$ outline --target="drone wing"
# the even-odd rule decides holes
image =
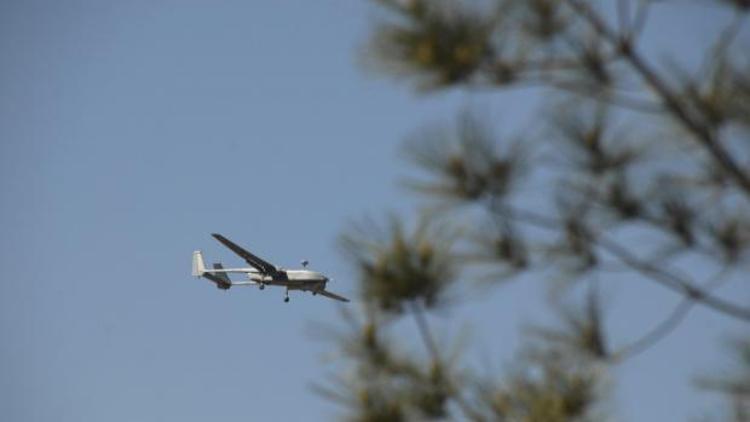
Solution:
[[[275,274],[278,270],[275,266],[251,253],[219,234],[214,233],[212,236],[245,260],[250,265],[265,274]]]
[[[349,302],[350,300],[344,297],[335,294],[329,291],[325,290],[322,290],[317,292],[317,293],[332,299],[344,302]]]

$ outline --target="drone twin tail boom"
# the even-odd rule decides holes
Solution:
[[[192,276],[202,277],[216,284],[217,288],[225,290],[235,286],[257,285],[260,289],[264,289],[266,285],[277,286],[282,286],[286,288],[284,301],[289,302],[289,290],[309,291],[314,295],[320,294],[329,298],[344,302],[350,302],[347,298],[337,295],[326,290],[329,278],[320,273],[306,269],[307,261],[301,262],[305,269],[293,270],[286,270],[278,267],[258,257],[219,234],[214,233],[212,236],[245,260],[250,267],[236,268],[225,268],[219,263],[214,263],[212,269],[206,269],[201,251],[193,251]],[[248,281],[234,281],[229,278],[230,273],[246,274]]]

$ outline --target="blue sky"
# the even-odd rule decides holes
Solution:
[[[0,3],[0,176],[3,280],[0,289],[0,419],[16,421],[327,420],[342,410],[310,392],[310,385],[332,373],[335,345],[315,339],[315,323],[340,318],[334,302],[296,294],[285,306],[281,289],[220,291],[189,276],[191,251],[201,248],[209,261],[239,262],[208,235],[221,232],[273,262],[287,267],[309,258],[312,267],[333,276],[332,291],[354,296],[354,274],[336,248],[335,239],[349,220],[392,210],[409,212],[415,200],[396,183],[409,167],[398,157],[402,138],[424,123],[450,117],[463,105],[479,106],[499,116],[499,123],[511,130],[524,130],[536,99],[524,91],[474,97],[458,92],[426,97],[411,93],[407,86],[374,77],[358,63],[373,11],[366,3],[345,0],[297,1],[99,1],[7,1]],[[723,318],[700,309],[663,345],[615,371],[613,407],[622,420],[682,420],[716,405],[695,392],[688,381],[699,369],[719,367],[723,359],[716,341],[729,327]],[[489,359],[499,368],[514,355],[519,325],[535,319],[543,299],[534,283],[497,289],[469,309],[447,310],[434,317],[444,340],[472,324],[478,359]],[[673,25],[648,34],[656,46],[677,47],[707,42],[701,35],[717,17],[694,5]],[[646,303],[637,292],[621,286],[617,300],[634,299],[643,311],[614,325],[637,334],[677,299],[658,289]],[[686,34],[678,46],[665,43],[672,30]]]

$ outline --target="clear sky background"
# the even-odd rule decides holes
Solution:
[[[405,85],[374,78],[357,63],[374,13],[366,2],[345,0],[169,1],[5,1],[0,2],[0,207],[2,281],[0,285],[0,421],[155,421],[328,420],[342,410],[311,392],[310,384],[326,379],[336,368],[335,343],[314,338],[316,321],[335,324],[340,316],[335,302],[296,293],[285,305],[281,288],[220,290],[190,276],[191,251],[202,248],[208,261],[242,262],[208,236],[218,231],[278,265],[290,267],[307,258],[313,267],[334,277],[330,290],[355,297],[354,275],[335,245],[335,238],[352,218],[413,209],[414,199],[397,184],[408,167],[398,156],[403,137],[424,123],[450,117],[466,104],[484,109],[509,132],[533,125],[534,96],[522,91],[474,97],[458,92],[426,97],[412,94]],[[720,340],[732,326],[722,317],[700,308],[660,346],[614,371],[612,408],[617,420],[683,420],[715,411],[717,402],[693,390],[691,377],[724,364]],[[434,317],[443,342],[470,325],[476,361],[489,361],[500,371],[518,347],[519,325],[537,320],[543,299],[538,282],[497,288],[471,306],[445,310]],[[665,16],[647,36],[653,52],[706,45],[705,33],[723,17],[703,6],[692,5],[679,16]],[[666,314],[677,299],[673,294],[641,285],[616,287],[610,301],[639,308],[611,322],[616,332],[637,336]]]

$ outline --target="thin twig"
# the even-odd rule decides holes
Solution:
[[[433,338],[420,304],[416,302],[410,302],[411,310],[416,322],[420,336],[433,361],[437,362],[441,362],[439,351]]]
[[[599,245],[642,274],[647,276],[658,283],[683,294],[689,299],[703,304],[713,309],[746,322],[750,322],[750,309],[735,304],[710,294],[692,283],[672,273],[662,269],[647,262],[643,262],[617,243],[603,237],[601,237],[595,240]]]
[[[674,309],[669,316],[640,338],[623,348],[613,356],[613,361],[619,363],[643,352],[661,340],[676,329],[684,319],[696,303],[695,301],[688,297],[684,297]],[[726,279],[725,276],[727,268],[723,268],[706,283],[702,287],[703,290],[710,290],[720,282]]]
[[[630,0],[617,0],[617,9],[618,23],[620,32],[625,34],[629,33],[630,29]]]
[[[750,309],[746,308],[712,295],[696,286],[691,282],[677,275],[662,269],[648,261],[643,261],[615,242],[603,236],[593,238],[589,236],[588,240],[598,245],[624,263],[648,278],[685,296],[689,299],[700,303],[724,314],[750,323]],[[561,220],[545,216],[532,211],[514,209],[504,204],[502,208],[498,208],[502,214],[515,219],[522,220],[539,227],[557,231],[561,230],[564,224]]]
[[[441,355],[432,335],[426,318],[423,311],[421,304],[415,301],[409,302],[412,314],[416,322],[420,336],[433,361],[438,365],[443,366]],[[479,421],[483,421],[483,418],[473,410],[472,406],[469,405],[457,390],[452,387],[452,383],[449,382],[449,394],[455,401],[459,408],[470,420]]]
[[[649,9],[649,0],[641,0],[638,2],[638,6],[632,26],[627,36],[631,43],[635,44],[637,38],[645,27],[647,21]]]
[[[534,75],[533,77],[525,76],[517,81],[514,85],[507,87],[511,88],[521,89],[528,88],[532,89],[546,87],[606,102],[618,106],[642,113],[653,114],[664,113],[664,108],[658,103],[644,99],[635,98],[622,93],[617,93],[612,91],[606,92],[598,92],[592,89],[587,89],[585,86],[566,81],[556,81],[546,78],[542,75]],[[466,87],[470,90],[481,90],[486,88],[495,87],[494,83],[474,82]]]
[[[661,113],[665,110],[660,104],[641,99],[626,96],[610,90],[600,90],[589,88],[584,85],[576,84],[575,82],[555,81],[548,81],[548,86],[556,89],[602,101],[635,111],[653,114]]]
[[[736,38],[744,20],[744,13],[737,11],[732,22],[722,31],[718,39],[712,60],[716,60],[719,59],[721,55],[727,52],[732,43]]]

